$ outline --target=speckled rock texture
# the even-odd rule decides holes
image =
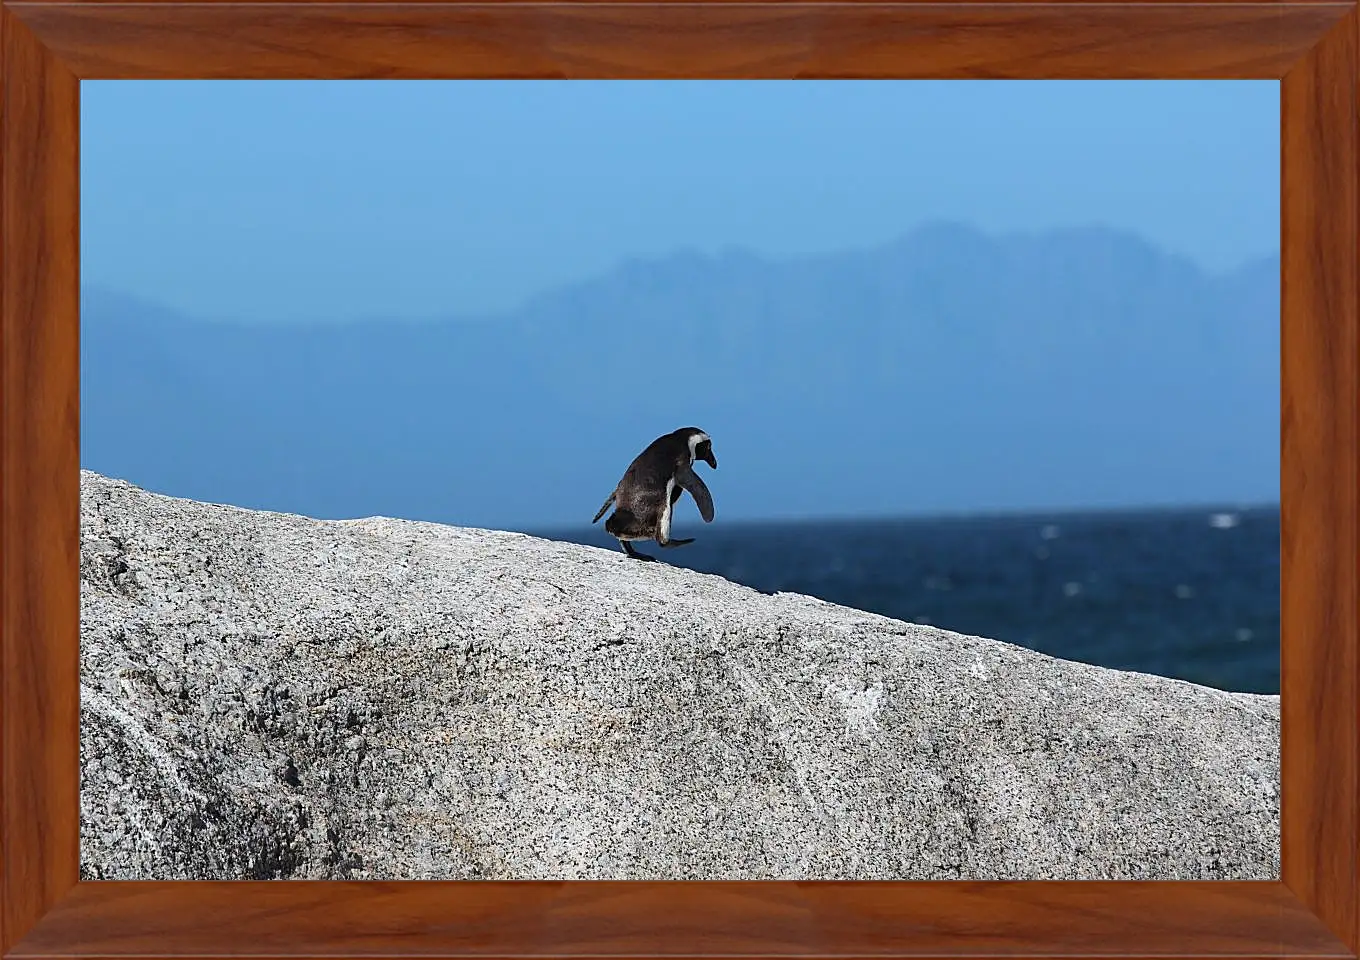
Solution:
[[[1053,659],[1012,645],[897,621],[791,594],[769,596],[722,579],[606,551],[507,533],[387,519],[324,521],[169,498],[85,471],[81,485],[81,873],[88,878],[1030,879],[1034,878],[1275,879],[1279,874],[1279,700]]]

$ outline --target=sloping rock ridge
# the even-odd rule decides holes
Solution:
[[[174,499],[84,471],[81,484],[81,873],[85,878],[672,879],[1276,879],[1279,875],[1279,700],[1053,659],[1012,645],[888,619],[792,594],[766,595],[711,575],[628,560],[620,553],[501,532],[388,519],[329,521]]]

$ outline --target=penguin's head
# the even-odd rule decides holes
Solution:
[[[712,469],[717,469],[717,461],[712,449],[712,442],[707,433],[697,428],[686,428],[692,460],[702,460],[708,463]]]

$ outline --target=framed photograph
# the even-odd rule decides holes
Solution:
[[[106,3],[0,3],[0,591],[0,846],[3,956],[1280,956],[1355,957],[1360,934],[1360,655],[1357,651],[1360,172],[1360,16],[1352,4],[561,3],[557,4]],[[1168,129],[1193,130],[1200,148],[1169,159]],[[910,109],[913,137],[882,119]]]

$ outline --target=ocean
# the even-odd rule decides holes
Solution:
[[[689,510],[679,514],[673,536],[695,538],[695,543],[669,551],[641,542],[638,549],[678,566],[716,574],[765,592],[790,591],[904,620],[1010,642],[1066,659],[1177,678],[1232,691],[1279,694],[1280,669],[1279,508],[1207,508],[916,519],[701,523]],[[602,532],[602,524],[571,530],[532,531],[555,539],[618,549],[617,543]]]

